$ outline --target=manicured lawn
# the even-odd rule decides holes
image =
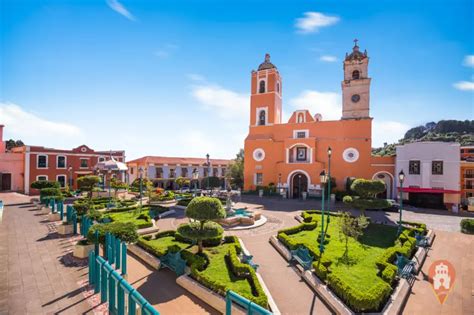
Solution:
[[[393,246],[397,236],[397,228],[389,226],[383,225],[370,224],[358,241],[349,237],[348,248],[348,254],[346,258],[345,254],[345,240],[339,232],[339,218],[331,215],[331,220],[326,233],[330,235],[329,242],[325,247],[324,256],[333,262],[331,265],[332,272],[337,274],[357,289],[363,290],[375,285],[378,282],[384,282],[378,275],[377,277],[378,270],[375,263],[386,248]],[[311,215],[314,220],[318,221],[318,227],[310,231],[302,231],[296,234],[289,235],[290,238],[295,240],[304,244],[320,246],[317,242],[317,238],[321,233],[321,215]]]
[[[228,269],[227,264],[225,260],[225,255],[227,255],[230,246],[236,246],[233,244],[224,244],[222,245],[206,249],[205,252],[209,258],[209,264],[205,270],[201,272],[204,276],[211,278],[217,282],[225,284],[227,288],[232,290],[236,292],[241,295],[252,296],[252,290],[249,282],[245,279],[235,277],[233,273]]]
[[[323,255],[331,261],[331,271],[338,274],[340,278],[351,284],[355,288],[359,290],[366,290],[384,280],[378,276],[378,269],[375,263],[386,248],[393,246],[397,236],[397,228],[384,225],[370,224],[364,232],[364,235],[357,240],[349,237],[348,248],[348,255],[344,256],[345,250],[345,239],[339,231],[339,218],[331,215],[331,220],[326,233],[330,235],[329,242],[325,247],[325,251]],[[321,233],[321,215],[311,215],[314,220],[318,221],[318,225],[316,229],[309,231],[302,231],[296,234],[289,235],[290,238],[307,245],[320,246],[317,242],[317,238]]]

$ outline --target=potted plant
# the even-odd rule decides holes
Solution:
[[[57,227],[58,234],[62,235],[66,235],[74,233],[73,232],[73,225],[65,221],[63,223]]]
[[[89,254],[93,249],[94,251],[94,244],[90,243],[89,242],[87,239],[84,239],[77,242],[74,249],[73,254],[74,257],[82,259],[87,258]]]

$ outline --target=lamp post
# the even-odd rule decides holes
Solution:
[[[206,158],[207,172],[207,186],[206,188],[209,192],[209,184],[210,168],[210,155],[208,154],[206,154]]]
[[[405,177],[403,170],[401,170],[398,175],[399,176],[400,188],[400,197],[399,218],[398,235],[400,235],[402,231],[402,220],[403,202],[403,184]]]
[[[281,173],[279,173],[278,176],[278,192],[280,195],[281,198],[281,191],[282,193],[281,188]]]
[[[328,172],[327,176],[328,188],[328,197],[327,208],[329,214],[330,209],[331,197],[331,161],[332,151],[331,147],[328,147],[327,153],[328,155]],[[330,222],[330,217],[328,214],[327,218],[327,224],[331,223]]]
[[[301,174],[298,174],[298,197],[301,201],[302,192],[301,191]]]
[[[111,201],[111,175],[112,171],[110,170],[107,171],[108,177],[108,198],[109,200],[107,205],[107,209],[111,208],[110,207]]]
[[[73,186],[72,188],[73,184],[72,171],[73,170],[71,165],[70,164],[68,168],[69,174],[69,189],[73,189]]]
[[[143,169],[140,165],[139,170],[140,186],[140,209],[142,206],[142,183],[143,173]]]
[[[193,171],[192,176],[192,177],[194,181],[194,192],[193,197],[196,197],[197,191],[197,182],[199,177],[199,173],[196,167]]]
[[[321,223],[322,221],[321,230],[320,245],[319,247],[321,255],[324,251],[324,221],[325,201],[325,186],[328,178],[324,170],[320,173],[320,180],[322,187],[322,210],[321,212],[322,216]]]

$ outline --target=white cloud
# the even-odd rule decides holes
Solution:
[[[135,18],[118,0],[107,0],[106,2],[110,8],[118,13],[123,16],[130,20],[135,21]]]
[[[249,95],[243,93],[239,93],[222,87],[218,85],[205,83],[193,86],[191,93],[192,96],[207,109],[214,111],[222,118],[230,120],[237,120],[248,119],[249,109],[250,106]]]
[[[193,81],[202,82],[206,81],[205,80],[205,77],[201,75],[193,73],[190,73],[186,75],[187,78]]]
[[[463,65],[469,67],[473,67],[474,69],[474,55],[466,55],[463,62]]]
[[[336,56],[328,55],[324,55],[320,57],[320,60],[324,62],[336,62],[338,60]]]
[[[385,141],[389,144],[393,143],[398,142],[398,140],[402,138],[408,129],[410,129],[410,126],[406,124],[394,121],[382,121],[374,120],[372,128],[372,147],[382,147]]]
[[[474,91],[474,82],[472,81],[460,81],[453,84],[453,86],[457,89],[463,91]]]
[[[312,33],[317,32],[321,28],[333,25],[339,22],[340,18],[336,16],[332,16],[326,15],[322,13],[316,12],[305,12],[304,17],[296,19],[295,26],[298,32],[303,33]]]
[[[342,100],[340,94],[332,92],[322,92],[311,90],[305,90],[298,96],[290,100],[288,103],[296,109],[308,109],[312,115],[318,113],[322,114],[323,120],[337,120],[341,118],[342,114],[342,108],[341,104]]]
[[[78,127],[68,123],[51,121],[38,116],[35,114],[26,111],[18,105],[10,103],[0,103],[0,124],[5,124],[5,133],[12,138],[22,140],[24,143],[34,145],[53,146],[70,148],[72,142],[79,146],[84,139],[82,130]]]
[[[169,57],[180,47],[174,44],[167,44],[165,45],[156,51],[154,53],[155,56],[159,58],[164,59]]]

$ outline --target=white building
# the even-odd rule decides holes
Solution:
[[[404,198],[412,205],[433,208],[451,208],[452,204],[459,204],[460,200],[460,143],[431,142],[415,142],[396,147],[396,174],[403,170],[405,177],[403,185]],[[397,186],[401,187],[397,177]]]

